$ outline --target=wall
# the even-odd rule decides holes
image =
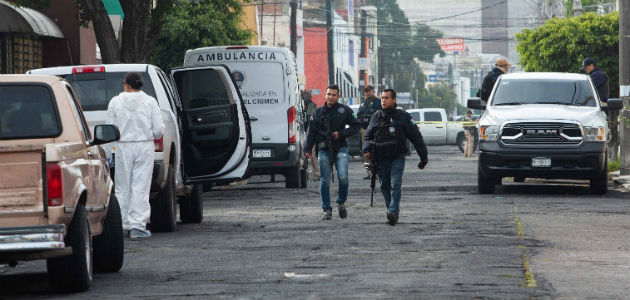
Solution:
[[[305,90],[320,89],[320,95],[313,95],[312,100],[316,103],[318,107],[324,104],[325,100],[324,96],[326,88],[328,84],[328,70],[327,55],[326,32],[326,28],[319,26],[309,26],[305,24],[304,27],[304,54],[306,83]]]

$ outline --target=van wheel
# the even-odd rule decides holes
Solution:
[[[285,187],[288,188],[300,188],[301,186],[300,180],[301,178],[301,167],[298,165],[297,167],[288,169],[285,174]]]
[[[72,255],[61,257],[47,259],[48,278],[51,289],[56,292],[77,292],[86,291],[90,286],[92,279],[92,241],[87,213],[84,207],[79,204],[76,208],[65,239],[65,244],[72,247]]]
[[[167,171],[167,181],[162,192],[161,190],[154,199],[150,199],[151,211],[151,230],[157,232],[171,232],[175,230],[176,226],[176,211],[175,176],[174,178],[175,172],[173,166],[169,164]]]
[[[465,152],[465,144],[466,142],[465,135],[462,131],[460,134],[459,132],[456,139],[456,143],[460,151],[463,153]]]
[[[307,188],[308,176],[307,166],[305,165],[300,171],[300,188]]]
[[[180,218],[183,223],[201,223],[203,218],[203,196],[202,198],[203,190],[201,184],[194,184],[190,196],[180,197],[179,207],[180,209]]]
[[[597,176],[590,179],[590,183],[589,190],[590,190],[591,194],[603,195],[607,194],[607,188],[608,174],[607,170],[608,160],[606,157],[604,164],[604,167],[601,173]]]
[[[495,178],[491,177],[486,177],[483,173],[481,169],[481,165],[478,168],[478,192],[481,194],[485,194],[494,193],[495,189],[495,184],[497,181]]]
[[[112,193],[110,197],[108,209],[103,226],[103,231],[100,235],[93,238],[94,272],[118,272],[122,267],[124,259],[124,239],[122,226],[121,213],[118,201],[113,193]]]

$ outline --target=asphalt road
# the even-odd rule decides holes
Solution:
[[[347,203],[349,218],[340,220],[335,208],[332,221],[322,222],[317,183],[310,182],[307,189],[285,189],[282,176],[274,183],[268,183],[268,177],[250,178],[247,184],[222,187],[205,194],[204,221],[200,224],[179,224],[175,233],[158,233],[146,241],[126,241],[125,265],[120,273],[95,275],[93,285],[88,292],[68,295],[51,294],[46,280],[45,261],[23,263],[12,269],[0,266],[0,299],[382,299],[630,299],[630,196],[613,190],[606,196],[588,196],[588,186],[578,181],[528,181],[518,184],[505,181],[493,196],[476,194],[476,158],[466,158],[454,147],[430,147],[430,161],[426,170],[417,170],[417,156],[408,157],[405,173],[399,225],[387,226],[382,197],[377,189],[374,208],[369,206],[370,192],[360,160],[350,162],[350,195]]]

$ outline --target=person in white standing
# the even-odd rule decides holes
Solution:
[[[146,225],[150,217],[151,208],[149,202],[149,197],[154,157],[154,140],[162,137],[164,130],[164,125],[159,107],[155,98],[151,97],[140,90],[143,84],[139,73],[131,72],[125,75],[123,85],[124,91],[111,99],[108,108],[109,123],[119,127],[121,139],[116,143],[115,180],[115,193],[120,204],[125,235],[133,239],[149,238],[151,234]]]

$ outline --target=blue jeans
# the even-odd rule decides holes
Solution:
[[[326,150],[320,149],[318,152],[318,159],[320,171],[320,197],[322,205],[322,209],[325,211],[333,211],[330,202],[330,189],[331,173],[332,171],[328,153]],[[339,184],[338,195],[336,203],[340,204],[345,202],[347,198],[349,182],[348,179],[348,170],[349,160],[347,147],[342,147],[338,150],[335,165],[337,172],[337,179]]]
[[[381,191],[385,199],[385,203],[387,208],[387,212],[393,212],[397,217],[399,213],[399,205],[401,197],[401,185],[405,162],[405,156],[402,155],[398,158],[393,160],[386,160],[382,159],[377,161],[378,169],[378,176],[379,178]]]

